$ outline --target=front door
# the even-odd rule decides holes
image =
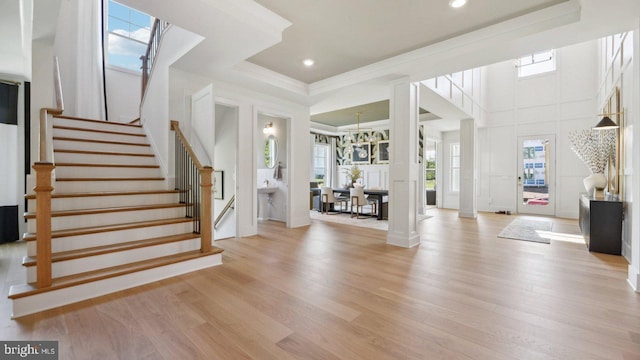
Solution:
[[[518,161],[517,172],[518,180],[517,209],[518,213],[555,216],[555,135],[542,135],[536,136],[518,137]]]

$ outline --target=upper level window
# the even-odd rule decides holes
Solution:
[[[521,57],[517,62],[518,74],[519,77],[525,77],[550,72],[556,70],[555,51],[553,50],[549,50],[537,53],[536,53]]]
[[[112,0],[109,0],[108,5],[107,29],[108,33],[107,38],[107,63],[119,67],[139,72],[141,67],[141,62],[140,57],[145,54],[150,35],[150,29],[152,20],[150,16],[134,9],[127,7]]]

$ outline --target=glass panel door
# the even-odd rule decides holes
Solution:
[[[555,181],[555,155],[554,153],[555,135],[542,135],[544,136],[524,137],[519,137],[518,175],[518,213],[523,213],[543,215],[555,215]]]

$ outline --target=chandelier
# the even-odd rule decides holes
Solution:
[[[367,142],[374,142],[378,140],[372,132],[370,136],[368,136],[360,131],[363,130],[373,130],[371,129],[360,129],[360,116],[363,112],[356,112],[357,122],[357,127],[354,133],[350,128],[347,138],[352,146],[348,146],[347,151],[346,151],[348,155],[355,151],[360,158],[364,158],[368,156],[367,149],[363,145]]]

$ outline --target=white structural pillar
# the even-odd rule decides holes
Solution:
[[[389,171],[389,227],[387,239],[388,244],[409,248],[420,244],[420,238],[417,231],[418,189],[419,170],[417,141],[418,137],[418,122],[419,84],[414,84],[407,79],[393,85],[391,91],[390,114],[390,145],[391,149]]]
[[[640,20],[639,18],[638,26],[633,34],[634,49],[633,58],[633,69],[634,85],[632,90],[633,94],[633,101],[629,109],[625,104],[625,121],[632,124],[632,142],[631,169],[632,173],[631,180],[631,198],[624,199],[627,203],[625,217],[631,221],[631,252],[630,256],[631,262],[628,266],[628,281],[631,286],[636,292],[640,292],[640,182],[640,74]]]
[[[460,121],[460,170],[459,217],[470,218],[477,218],[476,193],[476,155],[477,127],[474,119],[464,119]]]

